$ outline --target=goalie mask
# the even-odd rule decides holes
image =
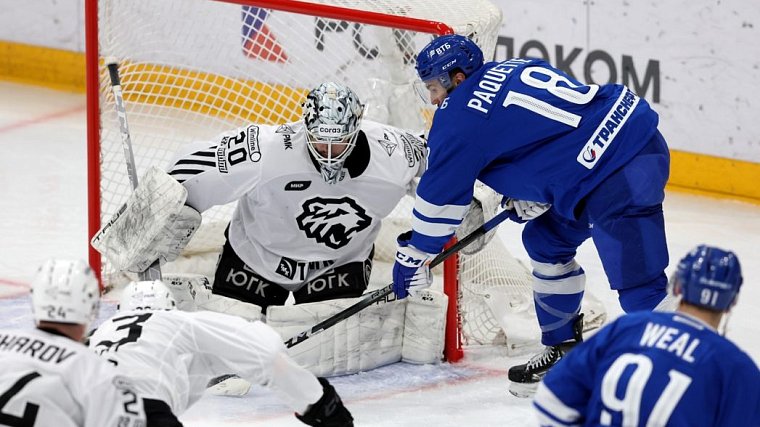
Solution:
[[[152,281],[138,281],[130,282],[124,289],[119,301],[118,310],[121,311],[146,310],[171,310],[176,308],[176,301],[170,289],[162,282],[158,280]]]
[[[333,184],[339,181],[344,162],[354,148],[364,110],[364,106],[354,92],[346,86],[332,82],[326,82],[321,84],[309,93],[303,107],[303,119],[306,127],[307,145],[310,152],[320,166],[321,174],[327,183]]]
[[[48,260],[39,269],[32,283],[31,291],[33,315],[37,323],[43,321],[87,325],[94,321],[97,316],[99,308],[100,292],[98,281],[92,269],[84,261],[54,260]]]

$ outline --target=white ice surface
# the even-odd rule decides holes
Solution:
[[[36,268],[49,257],[87,258],[85,96],[33,87],[0,82],[0,237],[0,327],[32,327],[26,292]],[[529,401],[516,398],[507,393],[506,369],[512,364],[524,362],[524,356],[508,358],[501,350],[484,349],[469,352],[463,363],[420,366],[399,363],[369,372],[331,379],[356,419],[356,426],[517,426],[534,425]],[[729,325],[728,336],[759,362],[760,357],[760,267],[758,252],[760,245],[760,206],[745,203],[668,192],[665,207],[668,241],[672,258],[668,273],[672,272],[674,262],[693,246],[703,242],[734,250],[743,264],[745,283],[740,300]],[[302,426],[284,405],[264,389],[254,387],[249,395],[239,398],[207,396],[181,417],[186,426]],[[615,294],[609,290],[593,245],[589,241],[580,248],[578,258],[588,275],[588,288],[603,301],[611,318],[621,313]],[[528,259],[520,243],[520,225],[504,224],[498,234],[513,255],[522,260]],[[112,304],[105,303],[101,316],[113,312]]]

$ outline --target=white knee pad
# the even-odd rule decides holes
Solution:
[[[542,263],[532,260],[533,274],[532,286],[534,292],[546,294],[573,294],[583,292],[585,288],[585,281],[586,277],[580,265],[574,259],[569,262],[564,264],[554,264]],[[575,272],[580,274],[570,274]]]

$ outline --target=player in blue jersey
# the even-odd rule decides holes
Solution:
[[[713,247],[701,245],[685,256],[679,264],[672,280],[672,293],[682,296],[676,313],[636,313],[623,316],[605,327],[587,341],[579,345],[546,375],[535,396],[534,404],[541,426],[596,425],[621,426],[760,426],[760,372],[750,357],[718,332],[721,321],[735,303],[742,281],[740,264],[734,253]]]
[[[545,349],[526,363],[509,369],[510,391],[518,395],[530,395],[545,372],[581,339],[581,302],[585,285],[585,273],[575,260],[577,246],[590,237],[594,241],[610,284],[619,295],[619,302],[626,312],[654,309],[665,300],[667,280],[664,270],[668,263],[662,206],[669,169],[669,150],[657,127],[658,116],[645,101],[624,85],[612,84],[602,85],[584,84],[541,60],[519,58],[484,64],[482,51],[465,36],[450,35],[437,38],[420,51],[416,69],[432,103],[438,106],[429,135],[429,163],[417,189],[411,238],[399,241],[394,270],[395,293],[402,299],[410,289],[428,287],[432,280],[426,263],[443,247],[465,215],[473,193],[473,184],[477,179],[511,199],[516,221],[526,222],[522,239],[533,266],[535,304]]]

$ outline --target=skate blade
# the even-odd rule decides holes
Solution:
[[[513,395],[519,398],[532,398],[536,392],[539,382],[531,383],[522,383],[510,382],[509,388],[509,392]]]

